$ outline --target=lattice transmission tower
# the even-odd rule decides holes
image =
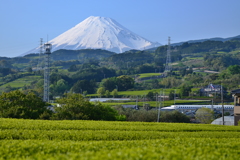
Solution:
[[[44,94],[43,101],[48,102],[49,102],[49,91],[50,75],[50,68],[49,70],[50,64],[50,57],[52,45],[50,43],[46,43],[44,44],[45,54],[44,52],[45,56],[45,61],[44,76]]]
[[[170,42],[171,40],[169,36],[168,39],[168,45],[167,54],[165,67],[164,74],[165,76],[169,75],[167,74],[170,73],[172,69],[171,62],[171,46]]]
[[[43,53],[42,49],[43,51],[43,38],[40,38],[40,43],[39,50],[39,54],[37,67],[37,71],[42,69],[43,67],[41,65],[42,57]]]

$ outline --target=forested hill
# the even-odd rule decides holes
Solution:
[[[209,69],[217,70],[217,71],[225,68],[231,65],[239,64],[240,57],[239,53],[240,49],[240,39],[235,39],[223,42],[221,41],[207,41],[203,42],[191,43],[186,42],[181,45],[177,46],[171,46],[171,62],[177,62],[184,66],[185,65],[188,67],[192,66],[193,67],[209,67]],[[120,54],[116,54],[109,57],[101,63],[107,65],[107,62],[111,67],[122,68],[126,68],[135,67],[139,65],[150,64],[160,66],[164,66],[166,59],[167,50],[167,46],[161,46],[154,51],[150,50],[140,51],[134,50],[130,51]],[[190,60],[195,58],[195,61],[200,62],[202,63],[184,63]],[[218,67],[215,65],[217,63]]]
[[[189,54],[202,53],[206,52],[209,53],[213,53],[221,51],[224,52],[229,52],[234,50],[238,48],[240,48],[240,39],[234,39],[236,40],[224,41],[226,42],[218,41],[206,41],[202,42],[190,43],[187,42],[182,44],[182,45],[174,47],[182,54]]]
[[[152,65],[159,66],[156,68],[161,69],[164,65],[166,60],[167,46],[161,46],[154,50],[147,50],[141,51],[137,50],[133,50],[118,54],[104,50],[96,49],[72,50],[60,50],[56,51],[51,54],[52,66],[57,66],[65,68],[75,65],[92,62],[98,63],[106,67],[118,68],[125,68],[136,67],[142,65]],[[236,38],[225,42],[219,41],[207,41],[194,43],[190,43],[186,42],[181,45],[171,47],[171,58],[172,62],[178,62],[182,65],[187,65],[183,63],[193,58],[198,59],[203,63],[193,63],[189,62],[187,66],[198,67],[202,66],[209,67],[209,69],[220,70],[232,65],[238,64],[240,59],[239,53],[240,47],[240,39]],[[23,57],[8,58],[4,57],[0,57],[0,68],[9,68],[22,69],[30,67],[35,68],[40,62],[43,66],[43,56],[36,54],[30,54]],[[214,66],[214,64],[218,64],[218,67]]]
[[[222,41],[223,42],[233,40],[240,39],[240,35],[236,36],[227,38],[221,38],[219,37],[207,39],[192,40],[190,40],[185,42],[173,43],[172,46],[177,46],[182,45],[182,44],[187,42],[188,43],[195,43],[199,42],[212,41]]]
[[[100,60],[100,59],[108,57],[112,55],[116,54],[116,53],[105,50],[97,49],[91,49],[73,50],[68,50],[60,49],[62,50],[58,50],[52,53],[51,56],[54,61],[60,60],[64,61],[71,60],[76,60],[83,61],[87,59],[95,59]]]
[[[147,50],[141,51],[137,50],[133,50],[119,54],[103,50],[92,50],[92,49],[73,51],[69,50],[59,50],[51,54],[51,91],[53,96],[61,95],[65,92],[70,90],[76,93],[87,92],[88,94],[96,93],[103,85],[110,92],[118,86],[118,91],[132,89],[136,90],[145,89],[156,89],[164,86],[168,88],[175,87],[180,87],[183,85],[205,86],[208,82],[219,84],[220,80],[224,85],[228,85],[229,89],[234,89],[239,85],[240,57],[240,39],[235,39],[228,41],[209,41],[193,43],[187,43],[177,46],[171,46],[172,76],[174,77],[169,77],[156,79],[159,74],[164,71],[168,46],[163,46],[159,47],[155,50]],[[21,88],[23,91],[34,90],[40,97],[42,96],[44,59],[43,55],[32,54],[22,57],[8,58],[0,57],[0,90],[5,92]],[[137,83],[134,85],[133,77],[136,82],[142,82],[140,74],[145,73],[155,73],[148,76],[152,81],[148,83]],[[214,71],[215,74],[207,75],[208,73],[201,74],[206,70]],[[132,87],[124,88],[123,85]],[[122,82],[131,83],[126,84]]]

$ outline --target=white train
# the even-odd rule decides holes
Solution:
[[[222,105],[172,105],[168,107],[164,107],[160,109],[163,111],[177,110],[181,111],[194,110],[196,110],[203,107],[211,109],[220,110],[222,110]],[[234,109],[234,105],[224,105],[224,110],[227,111],[233,111]]]

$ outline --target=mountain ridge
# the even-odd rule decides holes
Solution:
[[[223,42],[228,41],[234,39],[240,39],[240,35],[237,35],[237,36],[225,38],[218,37],[212,38],[200,39],[196,40],[192,40],[181,42],[170,44],[174,46],[178,45],[182,45],[182,44],[187,42],[188,43],[205,42],[203,41],[222,41]]]

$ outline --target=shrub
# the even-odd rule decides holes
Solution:
[[[55,107],[55,112],[54,119],[59,119],[78,120],[116,120],[117,115],[118,117],[117,111],[109,106],[106,106],[99,102],[98,102],[94,104],[89,102],[89,100],[84,98],[81,94],[66,94],[66,97],[64,97],[56,101],[58,102],[61,107]]]
[[[0,95],[0,117],[7,118],[14,118],[33,119],[39,119],[41,114],[44,119],[48,118],[47,117],[42,115],[46,114],[51,115],[52,113],[51,111],[47,109],[48,104],[47,103],[42,101],[42,99],[38,97],[32,92],[25,94],[18,90],[13,91],[8,93],[2,93],[2,95]]]

